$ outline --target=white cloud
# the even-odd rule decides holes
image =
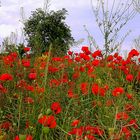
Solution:
[[[58,8],[56,7],[60,8],[67,7],[68,9],[71,8],[75,8],[79,9],[80,8],[84,8],[88,6],[89,6],[90,2],[91,1],[83,0],[66,0],[68,1],[64,0],[59,1],[61,0],[52,0],[52,2],[51,2],[53,7],[54,7]]]
[[[22,41],[23,43],[22,36],[22,30],[21,26],[23,26],[19,24],[15,25],[11,25],[1,24],[0,27],[0,42],[2,42],[4,38],[9,37],[12,42],[14,41],[16,44],[17,42],[22,43],[19,41]]]
[[[11,32],[15,32],[15,26],[11,25],[9,25],[1,24],[0,27],[0,37],[3,38],[9,36]]]

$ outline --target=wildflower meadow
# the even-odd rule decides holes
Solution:
[[[75,53],[71,51],[68,51],[67,55],[60,57],[51,56],[51,47],[48,52],[44,52],[41,57],[34,57],[29,53],[30,49],[29,47],[24,47],[24,51],[25,55],[21,58],[17,52],[14,52],[0,55],[0,140],[140,140],[140,64],[140,58],[138,58],[140,52],[134,49],[130,51],[125,59],[117,53],[106,56],[103,55],[102,51],[98,50],[91,52],[88,46],[82,46],[82,53]],[[135,59],[132,58],[138,57],[137,64]]]

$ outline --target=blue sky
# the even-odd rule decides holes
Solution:
[[[68,11],[66,22],[70,27],[71,28],[73,37],[77,40],[81,39],[82,37],[85,41],[80,45],[88,45],[87,34],[83,26],[85,24],[90,33],[95,39],[97,43],[102,47],[103,39],[96,23],[95,20],[92,10],[90,0],[51,0],[50,5],[50,10],[58,10],[64,8],[66,8]],[[20,13],[20,8],[24,6],[24,11],[26,19],[30,16],[31,12],[37,8],[42,8],[44,4],[44,0],[26,0],[28,1],[22,0],[1,0],[0,15],[0,45],[3,38],[8,36],[12,33],[10,32],[15,32],[18,36],[18,40],[22,42],[23,41],[21,37],[21,27],[23,26],[21,22],[20,23],[21,18]],[[132,45],[132,40],[137,37],[140,33],[140,23],[139,25],[140,19],[140,14],[139,14],[123,28],[122,33],[121,31],[121,36],[124,35],[131,28],[132,32],[126,39],[122,47],[122,50],[127,50],[131,49]],[[76,46],[78,47],[74,47],[74,50],[79,51],[80,46]],[[93,6],[95,4],[94,2],[97,0],[93,0]]]

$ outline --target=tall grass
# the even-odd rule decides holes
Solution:
[[[84,46],[82,48],[83,53],[75,54],[69,51],[68,55],[60,57],[51,56],[51,48],[49,52],[45,52],[41,57],[30,57],[26,50],[29,50],[24,48],[26,55],[21,59],[16,52],[9,53],[9,54],[0,56],[0,135],[0,139],[13,140],[11,139],[18,140],[63,140],[104,140],[129,139],[133,140],[140,139],[140,109],[139,111],[140,103],[140,67],[132,58],[139,55],[139,52],[133,49],[129,53],[126,59],[124,59],[117,53],[104,57],[101,51],[90,52],[88,47]]]

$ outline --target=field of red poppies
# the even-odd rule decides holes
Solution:
[[[126,59],[125,59],[117,53],[105,57],[100,50],[94,52],[90,52],[87,46],[82,46],[82,53],[77,54],[70,51],[69,50],[68,55],[60,57],[52,57],[51,53],[49,52],[44,53],[41,57],[33,57],[28,54],[30,48],[26,47],[24,49],[26,55],[22,59],[17,52],[12,52],[8,54],[0,55],[0,140],[140,140],[140,64],[140,57],[136,63],[133,57],[138,57],[140,54],[137,50],[133,49],[130,51]]]

